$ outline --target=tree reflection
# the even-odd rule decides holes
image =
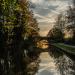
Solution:
[[[54,47],[50,46],[50,50],[49,53],[52,58],[54,58],[58,71],[59,70],[61,75],[75,75],[75,66],[74,63],[75,65],[75,60],[74,60],[69,57],[63,52],[61,50]]]

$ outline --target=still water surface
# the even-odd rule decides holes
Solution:
[[[44,52],[40,54],[41,64],[40,62],[39,66],[40,64],[38,72],[36,75],[60,75],[60,74],[57,70],[57,66],[56,68],[55,63],[53,59],[53,58],[50,57],[48,53],[49,52]]]
[[[50,48],[49,52],[43,52],[40,54],[40,58],[41,62],[39,64],[39,69],[37,73],[35,74],[38,75],[75,75],[75,60],[74,60],[71,58],[66,54],[60,50],[54,48]]]

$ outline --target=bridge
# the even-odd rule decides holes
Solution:
[[[39,41],[46,40],[50,43],[53,43],[57,41],[51,39],[50,37],[44,36],[36,36],[31,38],[33,39],[31,40]]]
[[[36,39],[43,40],[49,40],[50,38],[51,37],[47,37],[43,36],[45,37],[39,36],[34,36],[36,37],[32,37],[32,39]]]
[[[71,55],[75,56],[75,46],[70,45],[66,44],[65,45],[63,41],[63,43],[58,43],[53,40],[50,39],[50,37],[46,37],[36,36],[31,38],[33,39],[31,40],[34,40],[36,44],[38,41],[40,45],[40,40],[41,41],[48,41],[48,43],[42,44],[40,48],[40,46],[38,48],[37,45],[32,48],[33,49],[37,48],[36,49],[38,50],[39,49],[42,51],[48,52],[49,48],[50,48],[50,45],[58,48],[59,49],[60,49],[64,52]],[[49,45],[49,47],[45,48],[42,48],[43,45]]]

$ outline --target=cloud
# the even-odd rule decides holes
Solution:
[[[33,9],[37,8],[36,7],[36,4],[31,2],[28,4],[30,4],[30,8]]]
[[[30,0],[31,2],[36,4],[41,0]]]
[[[72,4],[72,0],[30,0],[31,2],[31,8],[33,11],[34,15],[37,20],[39,24],[40,30],[40,34],[42,34],[46,33],[51,29],[53,24],[51,23],[55,22],[55,19],[59,13],[60,14],[62,12],[63,12],[67,9],[68,5],[68,4]]]
[[[53,26],[53,24],[44,22],[41,22],[39,25],[40,29],[39,33],[41,34],[39,35],[46,36],[47,35],[49,31]]]

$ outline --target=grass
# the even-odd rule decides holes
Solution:
[[[55,44],[51,44],[57,47],[58,48],[62,49],[62,50],[72,54],[75,55],[75,46],[69,45],[62,43],[53,43]]]

